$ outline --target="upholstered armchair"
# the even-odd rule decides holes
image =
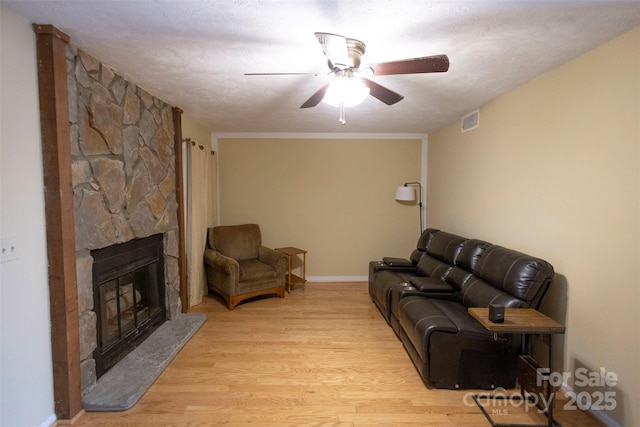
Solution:
[[[208,289],[222,296],[231,311],[243,300],[260,295],[276,294],[283,299],[285,287],[285,276],[288,263],[287,256],[283,253],[262,245],[261,231],[257,223],[231,226],[219,226],[208,229],[207,247],[204,254],[204,260]]]

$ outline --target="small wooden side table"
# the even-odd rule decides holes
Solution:
[[[542,335],[548,347],[548,372],[550,372],[552,357],[551,334],[564,334],[565,326],[534,309],[528,308],[505,308],[504,323],[493,323],[488,318],[488,308],[469,308],[467,312],[480,323],[497,338],[497,334],[522,334],[522,352],[526,355],[526,335]],[[532,365],[533,360],[530,356],[521,357],[519,362],[518,375],[520,386],[520,400],[528,399],[524,395],[525,390],[529,392],[542,392],[545,396],[548,407],[545,414],[549,423],[545,425],[529,425],[533,427],[548,427],[561,426],[553,419],[553,403],[555,395],[553,389],[548,382],[548,374],[546,377],[547,385],[542,387],[537,386],[535,378],[537,374],[532,376],[535,380],[531,381],[531,374],[525,370],[540,368]],[[499,398],[503,396],[481,395],[474,395],[473,398],[493,427],[517,426],[513,424],[496,424],[479,400],[481,398]],[[518,427],[525,426],[517,423]]]
[[[284,247],[282,248],[276,248],[276,250],[285,253],[288,257],[288,269],[286,285],[287,285],[289,294],[291,291],[291,287],[296,284],[302,284],[303,288],[306,282],[306,255],[307,251],[305,250],[294,247]],[[297,255],[303,255],[302,273],[302,277],[296,275],[292,273],[292,258]]]

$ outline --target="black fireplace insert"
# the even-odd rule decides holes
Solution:
[[[101,249],[90,251],[94,260],[93,273],[94,310],[97,317],[97,347],[93,354],[96,364],[96,374],[98,378],[125,356],[166,320],[163,238],[161,233],[149,237],[135,240]]]

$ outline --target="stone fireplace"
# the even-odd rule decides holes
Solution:
[[[96,385],[97,371],[104,372],[105,366],[97,367],[94,355],[105,335],[114,334],[114,329],[98,329],[97,317],[102,308],[111,312],[120,310],[123,315],[116,328],[121,336],[129,315],[145,317],[146,310],[157,311],[141,306],[149,303],[148,299],[144,301],[139,283],[141,275],[160,275],[163,288],[158,294],[158,309],[170,319],[180,313],[178,257],[178,232],[174,138],[172,107],[120,76],[88,54],[68,44],[66,52],[74,200],[78,294],[78,307],[80,315],[80,351],[82,391],[84,395]],[[98,253],[105,248],[150,237],[155,236],[163,251],[157,269],[135,269],[124,274],[124,278],[112,285],[109,308],[101,307],[94,290],[94,267]],[[133,318],[134,322],[145,323],[140,319]]]

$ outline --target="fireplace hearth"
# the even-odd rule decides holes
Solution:
[[[163,239],[162,233],[92,251],[90,252],[94,260],[93,269],[93,291],[97,325],[97,346],[93,354],[96,362],[96,374],[98,378],[125,356],[166,320]]]

